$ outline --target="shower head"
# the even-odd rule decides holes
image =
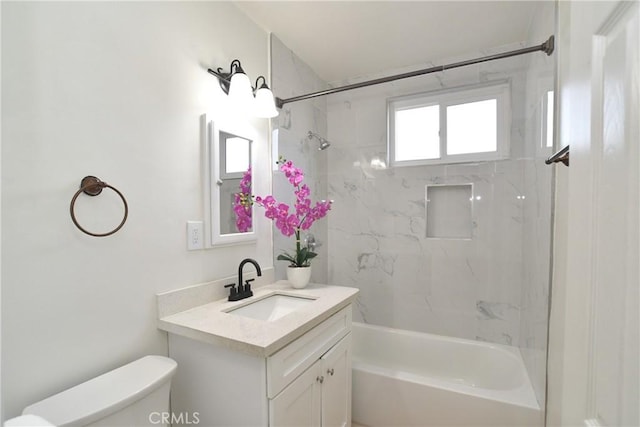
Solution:
[[[320,143],[318,150],[322,151],[326,149],[331,145],[329,141],[315,133],[311,131],[308,131],[308,135],[307,136],[309,140],[316,138]]]

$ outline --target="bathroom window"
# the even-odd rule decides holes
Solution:
[[[507,158],[509,153],[510,105],[510,91],[508,82],[493,83],[495,84],[461,88],[395,98],[388,100],[388,143],[390,164],[394,166],[407,166],[492,160]]]

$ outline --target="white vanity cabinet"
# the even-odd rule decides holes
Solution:
[[[169,355],[179,364],[172,382],[171,411],[175,419],[198,419],[200,425],[208,426],[337,427],[351,427],[351,305],[348,305],[271,355],[252,355],[242,351],[242,343],[238,343],[238,349],[233,349],[228,346],[202,342],[171,333],[169,335]]]
[[[296,426],[312,426],[351,427],[351,334],[348,334],[309,368],[269,402],[269,425],[273,427]]]

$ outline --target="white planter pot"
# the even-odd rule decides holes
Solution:
[[[293,267],[289,266],[287,269],[287,279],[291,284],[293,288],[300,289],[305,288],[309,282],[311,277],[311,266],[305,267]]]

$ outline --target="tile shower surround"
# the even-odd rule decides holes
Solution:
[[[358,173],[330,174],[330,197],[335,200],[334,212],[329,223],[330,264],[329,275],[331,283],[355,283],[361,290],[355,317],[364,322],[399,328],[514,345],[518,345],[522,246],[522,205],[521,200],[522,166],[520,161],[504,161],[472,165],[396,169],[392,171],[370,171],[370,176],[363,179]],[[471,213],[471,239],[426,238],[425,186],[445,183],[450,185],[472,183],[474,188]],[[349,150],[343,154],[345,159],[353,156],[353,152]]]
[[[519,57],[469,67],[344,93],[329,97],[328,110],[329,139],[333,140],[328,163],[329,197],[335,201],[329,224],[329,282],[359,287],[361,291],[354,315],[355,320],[392,327],[519,346],[522,286],[524,177],[524,102],[526,57]],[[509,160],[475,163],[387,168],[378,166],[386,160],[386,100],[390,97],[498,80],[509,80],[511,84],[512,110]],[[467,185],[473,185],[471,239],[427,238],[425,187],[433,185]],[[495,51],[521,47],[517,45]]]
[[[523,56],[342,93],[306,102],[286,105],[276,125],[280,133],[279,149],[310,163],[307,177],[335,202],[326,222],[319,221],[314,227],[329,227],[322,256],[328,256],[328,284],[359,287],[361,292],[354,308],[354,320],[391,327],[520,346],[539,401],[544,402],[544,372],[540,356],[546,347],[546,296],[548,292],[548,265],[550,206],[550,170],[540,165],[539,153],[529,147],[535,146],[537,119],[535,85],[536,73],[528,68],[530,58]],[[478,163],[386,168],[386,100],[391,97],[505,79],[511,82],[512,120],[509,160]],[[427,238],[425,188],[432,185],[469,185],[473,185],[471,239]],[[275,80],[284,91],[282,98],[324,88],[306,65],[275,38],[273,46],[274,76],[284,69],[287,76]],[[320,153],[302,141],[307,125],[327,128],[332,147]],[[519,47],[525,44],[502,47],[477,53],[482,56]],[[336,86],[360,81],[355,80],[336,82]],[[274,178],[274,189],[282,185]],[[275,246],[278,251],[278,236],[274,236]],[[325,115],[321,102],[327,101]],[[396,74],[392,69],[383,75]]]

